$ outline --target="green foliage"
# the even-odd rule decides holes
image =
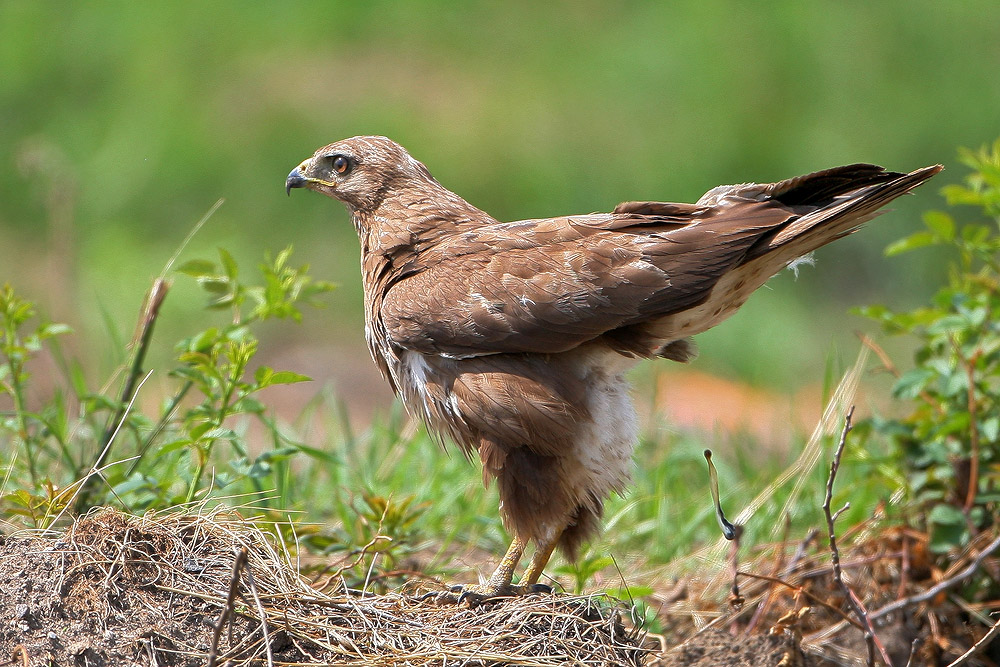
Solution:
[[[52,444],[46,436],[46,431],[51,435],[60,453],[67,453],[64,425],[55,423],[54,419],[61,415],[61,410],[54,414],[47,410],[37,416],[30,415],[25,403],[26,390],[30,375],[26,368],[27,362],[38,353],[46,342],[55,336],[67,333],[71,330],[65,325],[53,323],[41,323],[25,334],[23,330],[26,324],[36,317],[34,305],[16,295],[11,285],[5,284],[0,290],[0,385],[0,395],[8,395],[13,401],[13,413],[0,415],[0,433],[4,438],[11,437],[20,447],[9,448],[11,459],[15,461],[20,451],[24,453],[31,484],[36,486],[39,482],[38,459],[41,448],[49,449]],[[29,499],[19,498],[19,504],[31,513],[32,504]]]
[[[141,383],[143,359],[159,309],[169,286],[159,279],[147,298],[121,396],[91,391],[78,373],[70,372],[71,400],[60,389],[34,413],[25,404],[30,377],[25,364],[57,336],[69,332],[65,325],[42,323],[32,326],[34,306],[7,286],[0,290],[0,394],[10,396],[14,409],[0,421],[0,469],[5,471],[0,510],[24,517],[30,524],[45,526],[72,503],[78,512],[92,505],[113,502],[134,511],[194,501],[219,488],[231,494],[251,493],[266,506],[270,501],[266,494],[272,493],[287,501],[294,495],[288,483],[290,459],[300,453],[323,459],[323,453],[302,445],[286,434],[255,395],[270,386],[308,381],[305,375],[253,364],[259,343],[254,330],[270,318],[301,320],[301,305],[313,303],[333,286],[310,278],[307,266],[290,267],[291,247],[260,265],[261,284],[247,284],[240,279],[238,264],[227,251],[219,249],[219,263],[199,260],[186,263],[178,271],[195,278],[209,295],[209,309],[228,308],[231,321],[195,333],[177,344],[176,365],[169,374],[174,381],[173,390],[156,414],[146,414],[134,400]],[[263,428],[271,447],[257,453],[246,436],[254,421]],[[217,447],[224,446],[228,454],[219,457]],[[207,470],[216,472],[206,481]]]
[[[576,595],[583,593],[586,585],[595,574],[612,566],[614,562],[610,556],[604,556],[589,552],[584,554],[574,563],[566,563],[555,570],[558,574],[572,575],[574,582],[573,591]]]
[[[230,253],[219,248],[220,264],[199,260],[183,264],[178,271],[194,277],[209,295],[209,308],[229,308],[233,319],[225,326],[206,329],[180,342],[178,359],[182,364],[171,372],[183,382],[171,403],[175,404],[193,388],[202,396],[201,402],[185,412],[180,419],[180,437],[165,445],[164,450],[187,449],[196,464],[194,474],[189,481],[185,501],[191,502],[201,489],[203,475],[215,444],[226,442],[237,457],[231,464],[232,473],[216,476],[216,484],[224,488],[238,478],[252,480],[255,491],[261,492],[261,480],[271,477],[299,447],[285,438],[254,395],[269,386],[307,381],[309,377],[288,371],[277,371],[261,365],[250,375],[248,369],[257,351],[258,342],[252,331],[253,325],[273,317],[301,320],[300,302],[314,300],[317,295],[332,288],[328,283],[313,281],[308,275],[308,266],[294,269],[287,264],[292,248],[287,248],[261,266],[264,284],[251,286],[240,283],[238,266]],[[239,415],[253,416],[265,426],[271,437],[273,449],[252,459],[248,456],[245,437],[225,425],[229,419]]]
[[[961,152],[961,161],[973,170],[962,185],[950,185],[943,190],[949,205],[975,205],[989,222],[958,225],[950,213],[930,210],[924,217],[925,229],[891,244],[886,251],[890,256],[929,246],[942,246],[954,252],[946,284],[932,297],[930,305],[898,313],[881,306],[866,307],[861,313],[879,322],[887,333],[909,336],[917,342],[913,367],[899,375],[892,392],[895,398],[913,403],[912,412],[900,419],[876,419],[872,425],[896,445],[913,500],[922,507],[934,550],[945,551],[967,542],[971,534],[996,521],[995,509],[1000,496],[996,481],[1000,465],[1000,140],[990,148]]]
[[[305,376],[256,364],[259,326],[272,318],[301,320],[301,306],[314,303],[331,285],[311,279],[307,266],[293,267],[288,248],[260,265],[259,280],[248,282],[230,253],[220,249],[217,260],[185,262],[177,272],[195,280],[208,296],[207,308],[225,320],[208,322],[179,342],[164,401],[156,410],[131,401],[143,376],[141,350],[155,320],[156,289],[150,296],[123,383],[135,391],[93,391],[77,366],[61,361],[66,383],[34,410],[26,402],[34,392],[32,364],[49,351],[62,360],[59,342],[66,326],[37,321],[34,306],[5,285],[0,296],[0,410],[0,515],[47,527],[65,507],[79,511],[96,504],[119,504],[134,512],[225,495],[245,498],[275,519],[302,512],[282,528],[310,550],[341,557],[333,573],[350,587],[383,590],[394,587],[414,568],[448,577],[466,561],[455,554],[501,554],[506,539],[496,512],[496,490],[479,488],[473,464],[436,446],[422,429],[411,429],[399,410],[357,434],[319,396],[300,420],[323,419],[329,440],[308,444],[272,416],[259,393],[267,387],[304,381]],[[959,225],[948,212],[928,212],[923,230],[891,246],[891,254],[933,245],[952,249],[957,255],[947,282],[928,306],[900,314],[875,305],[864,310],[890,331],[918,341],[914,368],[901,374],[893,395],[914,405],[906,418],[874,420],[867,428],[892,439],[895,457],[881,458],[870,452],[843,469],[853,506],[844,522],[868,516],[885,478],[908,487],[940,550],[958,545],[993,520],[996,470],[1000,469],[998,384],[1000,301],[997,296],[1000,142],[993,149],[962,154],[974,171],[965,184],[945,190],[951,204],[974,204],[992,220],[992,224]],[[641,598],[650,590],[629,580],[637,563],[626,563],[621,573],[612,555],[641,555],[640,564],[672,562],[698,545],[718,541],[702,453],[706,442],[648,431],[639,445],[634,487],[626,497],[608,500],[605,536],[590,546],[574,566],[556,559],[550,571],[566,575],[566,585],[579,593],[598,579],[611,594]],[[826,469],[813,465],[790,503],[791,484],[767,484],[782,474],[778,459],[761,460],[756,442],[738,442],[718,461],[725,504],[739,508],[766,486],[774,489],[746,525],[746,544],[776,539],[786,520],[792,532],[817,524]],[[77,483],[95,467],[102,471],[83,489]],[[652,613],[640,603],[636,613]]]

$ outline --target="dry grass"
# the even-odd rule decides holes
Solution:
[[[36,583],[20,615],[28,629],[51,630],[46,611],[84,620],[78,626],[66,628],[60,642],[67,662],[112,665],[131,658],[147,664],[185,664],[492,665],[640,665],[646,653],[639,645],[640,635],[624,627],[617,601],[603,596],[532,596],[485,603],[473,608],[434,604],[401,594],[373,595],[355,591],[319,592],[298,575],[293,555],[272,534],[232,513],[126,515],[103,509],[78,520],[66,533],[6,539],[6,570],[27,553],[48,575],[31,574]],[[28,632],[23,643],[33,658],[43,650],[52,651],[41,634]],[[39,578],[49,590],[39,592]],[[52,608],[58,598],[60,610]]]
[[[473,607],[434,604],[406,594],[373,595],[324,582],[325,593],[300,576],[295,554],[268,527],[223,510],[199,513],[153,513],[137,517],[106,509],[92,512],[62,531],[23,533],[0,539],[0,600],[0,659],[42,664],[117,665],[595,665],[731,665],[783,663],[788,665],[865,664],[865,642],[841,589],[834,585],[828,551],[816,534],[752,549],[750,560],[736,561],[734,550],[728,567],[708,568],[681,581],[669,597],[652,597],[665,633],[648,637],[629,623],[622,603],[606,596],[541,595],[493,601]],[[971,585],[984,593],[1000,568],[1000,539],[983,533],[943,571],[935,569],[924,534],[874,520],[844,531],[842,552],[845,581],[866,607],[881,644],[896,665],[946,665],[987,635],[996,600],[955,594]]]

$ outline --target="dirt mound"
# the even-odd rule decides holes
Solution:
[[[616,602],[606,597],[537,596],[486,603],[473,608],[435,605],[402,595],[324,594],[310,587],[297,574],[290,556],[272,536],[233,515],[131,517],[106,509],[78,521],[63,535],[6,538],[0,546],[0,660],[26,658],[30,664],[81,665],[205,665],[215,653],[217,664],[290,664],[415,665],[443,663],[549,665],[572,663],[595,665],[641,665],[648,651],[641,649],[637,632],[625,630]]]

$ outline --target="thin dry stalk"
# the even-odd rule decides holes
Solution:
[[[979,570],[983,562],[1000,547],[1000,537],[997,537],[977,555],[969,565],[954,575],[946,578],[921,593],[907,597],[886,605],[871,613],[870,616],[873,620],[877,620],[887,615],[904,608],[931,600],[941,593],[961,583]]]
[[[957,659],[948,665],[948,667],[958,667],[965,664],[985,649],[1000,632],[1000,619],[992,625],[988,632],[967,651]]]
[[[118,410],[108,422],[100,444],[100,452],[91,469],[98,469],[102,467],[110,454],[113,440],[137,392],[140,380],[145,374],[142,369],[159,312],[171,284],[162,278],[157,278],[146,295],[132,343],[133,353],[130,369],[120,395]],[[92,489],[89,480],[82,486],[76,502],[77,511],[89,506],[92,502]]]
[[[273,667],[274,663],[272,654],[270,636],[266,620],[267,615],[264,610],[258,593],[253,574],[251,569],[247,567],[246,572],[251,593],[255,602],[261,624],[262,635],[262,639],[266,652],[268,667]],[[240,553],[243,554],[243,560],[246,561],[246,547],[243,547]]]
[[[849,605],[862,624],[868,649],[868,667],[874,666],[875,647],[877,646],[886,665],[892,664],[885,649],[878,640],[870,619],[861,602],[843,579],[835,528],[835,522],[841,513],[849,507],[848,503],[835,514],[831,513],[831,506],[834,482],[839,468],[847,436],[851,429],[854,406],[851,406],[845,416],[844,425],[831,465],[826,487],[826,492],[823,509],[826,518],[833,569],[834,580],[845,595]]]
[[[208,667],[214,667],[218,656],[218,648],[223,628],[227,620],[232,618],[236,596],[238,591],[240,573],[247,560],[247,551],[244,547],[238,551],[233,563],[232,572],[226,603],[214,627],[212,643],[209,654]],[[230,642],[232,625],[230,623]]]

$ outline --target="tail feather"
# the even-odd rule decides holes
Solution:
[[[878,210],[894,199],[910,191],[942,170],[942,165],[929,166],[906,174],[884,171],[876,167],[877,173],[859,169],[870,165],[854,165],[841,169],[858,171],[856,180],[849,180],[850,173],[836,175],[842,178],[821,178],[818,186],[808,183],[809,177],[800,177],[806,182],[783,193],[776,193],[775,199],[783,204],[814,209],[786,224],[770,238],[755,248],[748,259],[771,252],[794,240],[813,238],[813,243],[805,243],[805,249],[797,249],[799,254],[806,254],[840,237],[850,233],[877,214]],[[825,199],[830,202],[816,209],[816,202]],[[809,232],[822,227],[822,232],[814,235]],[[812,197],[804,197],[799,190],[807,191]],[[832,181],[842,181],[839,190]],[[792,205],[790,200],[799,202]],[[828,172],[818,172],[822,176]]]
[[[803,205],[820,206],[831,201],[836,197],[869,186],[897,179],[906,175],[899,172],[888,171],[877,165],[862,163],[835,167],[778,182],[767,186],[767,193],[771,198],[789,206],[799,206]]]
[[[647,301],[662,314],[627,331],[628,335],[641,334],[641,340],[654,353],[671,349],[670,344],[707,330],[736,312],[749,296],[773,275],[828,243],[853,231],[880,213],[880,207],[920,185],[943,168],[938,164],[905,174],[885,171],[879,167],[860,164],[832,169],[771,184],[748,184],[717,187],[699,199],[699,206],[714,208],[717,213],[685,228],[708,252],[673,255],[671,290],[663,290],[663,299]],[[727,264],[722,249],[734,249],[741,252],[735,264]],[[740,245],[740,240],[749,238],[749,246]],[[670,238],[678,239],[682,232],[676,232]],[[709,260],[722,258],[712,265]],[[691,262],[681,262],[690,255]]]

